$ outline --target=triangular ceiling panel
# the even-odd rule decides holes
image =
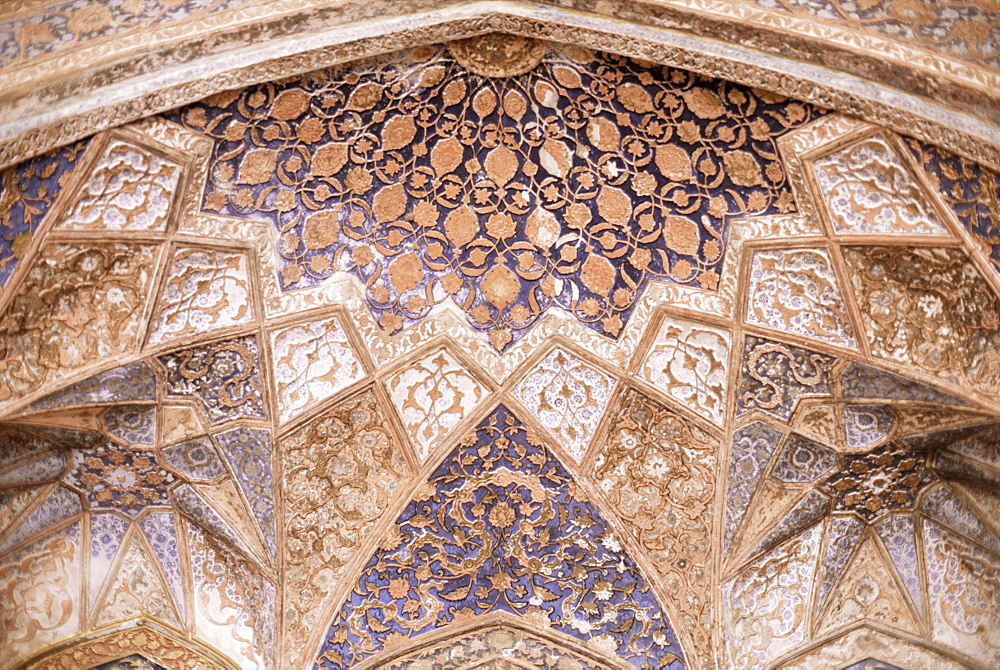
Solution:
[[[628,555],[618,535],[578,487],[569,473],[506,407],[500,405],[438,466],[384,537],[362,572],[324,639],[320,667],[349,666],[441,626],[468,621],[491,612],[507,612],[543,628],[551,627],[639,666],[684,667],[675,634],[641,570]]]

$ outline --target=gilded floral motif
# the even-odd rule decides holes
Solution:
[[[872,351],[875,355],[916,366],[925,371],[987,393],[996,393],[1000,386],[1000,301],[970,261],[957,249],[919,249],[876,247],[849,247],[844,250]]]
[[[389,670],[419,670],[430,667],[442,670],[458,670],[476,663],[474,667],[493,670],[505,670],[516,667],[513,662],[544,670],[611,670],[613,666],[604,664],[597,653],[583,654],[576,650],[570,650],[550,640],[542,639],[525,630],[506,623],[497,626],[453,638],[428,650],[424,649],[395,658],[381,666]],[[479,665],[492,661],[496,665]]]
[[[686,319],[669,317],[664,320],[641,369],[641,375],[662,391],[717,425],[721,425],[725,415],[725,388],[728,370],[730,335],[728,331]]]
[[[916,44],[925,48],[938,49],[955,57],[975,61],[988,67],[1000,65],[1000,13],[993,4],[983,0],[963,0],[959,2],[923,2],[919,0],[861,0],[854,2],[839,0],[744,0],[770,8],[779,9],[796,14],[808,14],[835,25],[841,24],[882,34],[889,38]]]
[[[168,505],[167,487],[175,481],[175,477],[161,468],[154,453],[145,451],[134,451],[117,445],[108,441],[94,449],[76,449],[72,450],[73,468],[65,477],[66,482],[84,492],[91,507],[116,509],[134,518],[148,506]]]
[[[24,259],[41,223],[71,176],[73,169],[87,144],[85,140],[45,154],[0,172],[0,295],[20,261]]]
[[[284,455],[285,537],[284,549],[285,573],[284,629],[287,667],[299,667],[306,659],[306,650],[317,627],[325,623],[328,596],[352,558],[358,545],[367,538],[373,526],[388,506],[397,489],[413,472],[403,458],[401,446],[388,427],[385,412],[370,390],[336,406],[284,439],[281,446]]]
[[[222,666],[160,631],[144,626],[140,626],[110,633],[84,641],[41,662],[30,666],[34,670],[77,670],[84,667],[89,668],[127,656],[133,650],[142,649],[145,656],[169,662],[171,670],[221,670]]]
[[[229,215],[268,217],[279,229],[284,289],[316,285],[339,271],[350,271],[366,285],[368,305],[388,333],[425,318],[433,306],[451,297],[498,350],[504,351],[550,307],[560,307],[590,327],[616,338],[620,333],[647,281],[664,280],[716,290],[723,255],[727,222],[731,216],[792,211],[794,204],[773,145],[776,137],[822,113],[816,109],[729,84],[711,83],[685,73],[573,48],[551,51],[537,68],[513,78],[485,79],[461,67],[443,48],[429,48],[214,97],[177,113],[176,118],[217,139],[204,208]]]
[[[907,144],[917,160],[924,168],[929,178],[936,186],[947,204],[951,206],[960,222],[972,236],[975,244],[980,247],[996,271],[1000,274],[1000,173],[988,169],[949,151],[912,139],[906,139]]]
[[[461,623],[491,611],[505,611],[551,627],[639,667],[683,668],[675,636],[647,583],[610,528],[563,468],[505,407],[499,406],[439,467],[411,501],[365,567],[327,635],[318,660],[320,667],[344,667],[449,623]]]

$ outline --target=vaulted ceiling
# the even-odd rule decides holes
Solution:
[[[343,3],[130,2],[21,4],[0,19],[0,79],[11,93],[0,106],[5,161],[0,198],[0,667],[61,668],[989,668],[1000,660],[1000,183],[995,90],[1000,15],[974,3],[721,3],[718,8],[676,2],[560,5]],[[253,57],[237,58],[265,23],[272,31]],[[745,37],[743,50],[705,39]]]

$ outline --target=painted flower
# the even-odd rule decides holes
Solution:
[[[72,13],[69,18],[67,26],[74,32],[81,35],[98,31],[108,26],[112,23],[113,19],[111,12],[107,7],[101,4],[90,4]]]

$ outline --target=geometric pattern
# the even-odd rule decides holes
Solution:
[[[998,172],[932,144],[771,93],[774,82],[753,88],[607,53],[493,34],[477,40],[407,50],[323,69],[230,92],[41,155],[0,172],[0,644],[4,667],[127,668],[465,667],[993,667],[1000,664],[999,412]],[[137,3],[67,8],[54,33],[67,38]],[[950,31],[938,7],[918,21]],[[190,0],[163,20],[199,11]],[[42,35],[35,26],[0,44]]]

